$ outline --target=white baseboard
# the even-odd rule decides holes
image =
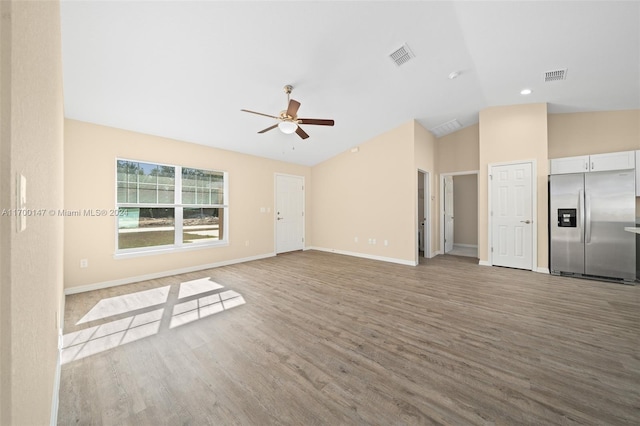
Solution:
[[[64,294],[68,295],[107,288],[122,285],[153,279],[208,269],[256,260],[273,257],[277,254],[274,253],[269,253],[238,259],[234,259],[208,264],[200,265],[148,274],[109,281],[95,283],[68,288],[64,289]]]
[[[381,256],[365,254],[361,253],[341,250],[318,247],[311,247],[308,249],[314,250],[345,255],[356,257],[388,262],[393,263],[410,266],[415,266],[418,264],[416,262],[400,259]]]
[[[61,354],[63,342],[64,320],[65,315],[64,314],[66,306],[66,297],[61,297],[59,310],[57,313],[58,317],[57,319],[58,323],[57,356],[54,377],[50,425],[55,426],[57,425],[57,421],[59,406],[59,397],[61,373]]]
[[[469,248],[473,248],[477,249],[478,246],[476,245],[468,244],[464,244],[454,243],[453,246]]]
[[[550,272],[548,268],[542,267],[537,267],[534,272],[541,273],[549,274]],[[479,260],[479,265],[484,266],[494,266],[488,261]]]
[[[50,426],[56,426],[57,422],[59,403],[60,380],[61,374],[61,344],[62,340],[59,336],[58,342],[58,346],[56,364],[56,368],[54,378],[51,413],[50,422]]]

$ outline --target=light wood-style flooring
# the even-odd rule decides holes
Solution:
[[[315,251],[289,253],[272,258],[70,296],[66,300],[65,333],[58,425],[385,425],[422,424],[475,425],[640,425],[640,287],[560,277],[525,271],[477,265],[473,258],[439,256],[412,267]]]

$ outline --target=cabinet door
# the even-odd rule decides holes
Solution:
[[[574,173],[578,173],[585,172],[589,170],[589,156],[577,156],[575,157],[569,157],[553,159],[550,160],[550,174],[552,175]]]
[[[626,151],[624,152],[609,153],[603,154],[591,155],[590,158],[589,171],[601,171],[635,169],[635,151]]]

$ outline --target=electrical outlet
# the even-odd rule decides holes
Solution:
[[[250,241],[248,240],[245,241],[245,246],[249,246],[250,245]]]
[[[357,243],[358,243],[358,237],[356,237],[358,236],[354,237],[354,242]]]
[[[388,240],[385,239],[384,242],[384,246],[388,246],[389,242],[388,244]]]
[[[88,259],[81,259],[80,262],[80,268],[88,268]]]

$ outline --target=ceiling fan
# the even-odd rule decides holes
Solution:
[[[279,122],[258,132],[259,133],[264,133],[277,127],[285,134],[291,134],[295,132],[300,138],[305,139],[310,136],[299,126],[301,124],[330,126],[334,126],[334,120],[330,119],[322,119],[300,118],[297,117],[297,113],[300,106],[300,102],[290,98],[290,94],[293,88],[291,85],[285,85],[284,90],[287,95],[288,104],[286,110],[280,112],[279,116],[276,116],[243,109],[241,111],[273,118],[279,121]]]

